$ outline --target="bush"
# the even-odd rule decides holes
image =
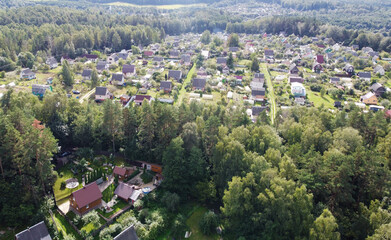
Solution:
[[[144,171],[144,173],[140,176],[142,180],[144,183],[148,183],[152,181],[153,179],[153,175],[146,171]]]
[[[205,235],[209,235],[215,231],[215,230],[218,225],[218,217],[214,212],[210,211],[209,211],[204,214],[199,223],[199,225],[201,230]]]
[[[66,187],[66,182],[64,181],[62,181],[60,187],[61,190],[64,190]]]
[[[169,211],[174,212],[177,210],[177,206],[178,206],[180,201],[180,197],[175,193],[166,192],[163,196],[161,200],[165,205]]]

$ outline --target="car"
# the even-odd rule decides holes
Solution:
[[[76,90],[71,91],[75,94],[80,94],[80,91]]]

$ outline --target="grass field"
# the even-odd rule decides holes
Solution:
[[[322,98],[320,94],[321,93],[314,92],[307,88],[306,90],[307,92],[307,96],[309,100],[309,101],[313,102],[315,107],[318,107],[322,105],[322,103],[325,107],[329,108],[333,108],[334,104],[334,101],[330,96],[326,95]]]
[[[58,230],[63,232],[64,236],[72,235],[74,236],[76,240],[80,240],[82,239],[80,235],[76,232],[76,230],[72,228],[72,226],[68,223],[64,217],[57,212],[55,212],[54,215],[54,219],[56,223]]]
[[[270,111],[270,116],[272,124],[274,123],[274,120],[276,116],[277,111],[275,97],[273,85],[271,79],[271,77],[268,72],[266,64],[262,64],[261,66],[261,70],[263,74],[264,73],[267,86],[268,90],[268,100],[271,106]]]
[[[192,233],[190,238],[188,239],[191,240],[210,240],[219,239],[217,234],[215,234],[211,236],[207,236],[202,233],[199,227],[199,222],[202,217],[204,214],[204,213],[208,211],[206,208],[202,207],[198,207],[187,220],[186,223],[189,227],[192,230],[190,230]]]
[[[184,96],[186,93],[186,91],[185,86],[189,83],[190,83],[192,76],[196,69],[196,65],[195,63],[188,73],[186,78],[183,83],[182,86],[181,91],[180,89],[177,103],[179,105],[182,103]]]
[[[195,7],[205,7],[208,5],[204,4],[182,4],[164,5],[138,5],[129,3],[119,2],[114,2],[112,3],[108,3],[104,5],[108,5],[113,6],[134,7],[153,8],[162,9],[169,9],[167,10],[174,9]]]
[[[54,191],[54,196],[55,194],[56,201],[61,200],[68,197],[72,192],[82,188],[82,186],[80,183],[79,186],[73,189],[70,189],[66,188],[63,190],[60,189],[61,185],[61,182],[74,177],[70,169],[66,168],[63,168],[58,171],[58,172],[63,174],[63,176],[61,177],[59,176],[55,183],[53,187]]]
[[[103,192],[102,191],[103,199],[105,202],[109,202],[112,198],[114,195],[115,188],[114,184],[109,185]]]
[[[97,229],[101,226],[107,222],[102,218],[100,216],[99,221],[99,226],[96,227],[92,224],[94,223],[90,223],[81,228],[80,230],[84,230],[88,233],[95,230],[96,229]]]

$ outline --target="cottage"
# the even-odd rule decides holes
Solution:
[[[295,97],[294,102],[296,104],[300,105],[304,105],[305,103],[305,99],[301,97]]]
[[[122,51],[118,53],[117,56],[121,59],[126,60],[128,58],[129,54],[124,48],[123,50],[120,50]]]
[[[98,55],[92,54],[84,54],[80,57],[82,58],[86,58],[88,61],[95,62],[98,60]]]
[[[360,78],[359,79],[367,81],[370,81],[371,79],[371,73],[369,72],[360,72],[356,75]]]
[[[96,182],[94,182],[90,184],[70,194],[70,209],[76,213],[80,215],[83,215],[88,212],[101,206],[102,200],[102,194]]]
[[[95,101],[103,101],[107,99],[111,99],[112,98],[112,94],[109,92],[107,87],[96,87],[95,96]]]
[[[229,52],[238,52],[239,51],[239,47],[229,47],[228,51],[229,49]]]
[[[369,110],[376,112],[379,111],[383,111],[385,108],[383,106],[371,105],[369,106]]]
[[[142,161],[136,161],[141,164],[141,168],[160,174],[162,173],[162,166],[157,164],[154,164]]]
[[[336,85],[340,83],[340,78],[336,77],[330,77],[330,82],[331,84],[335,84]]]
[[[164,90],[165,93],[170,93],[172,89],[172,82],[170,81],[161,81],[160,86],[160,90]]]
[[[266,94],[265,88],[261,87],[263,88],[253,88],[251,92],[251,94],[255,101],[264,101],[265,97],[265,92]]]
[[[143,53],[144,57],[147,57],[148,58],[153,56],[154,54],[154,52],[152,51],[144,51]]]
[[[28,68],[24,69],[23,69],[20,74],[20,78],[23,80],[31,80],[36,78],[36,76],[34,72],[33,72]]]
[[[274,52],[275,51],[271,50],[266,49],[264,52],[264,56],[265,60],[275,59],[274,58]]]
[[[181,64],[188,65],[192,64],[191,63],[191,58],[189,54],[183,54],[181,57]]]
[[[378,100],[375,94],[371,92],[368,92],[368,93],[362,96],[361,95],[360,101],[363,103],[367,104],[376,105],[378,104]]]
[[[113,54],[107,57],[107,61],[110,65],[118,63],[119,59],[120,59],[116,53]]]
[[[300,77],[292,76],[290,76],[289,79],[289,83],[296,83],[294,82],[300,83],[304,83],[304,79]]]
[[[292,82],[291,85],[291,92],[293,96],[294,94],[294,97],[305,97],[306,95],[306,90],[302,83],[296,82]]]
[[[168,77],[169,80],[171,78],[177,81],[180,81],[182,78],[182,71],[178,70],[169,70]]]
[[[294,62],[292,65],[291,63],[289,70],[290,74],[294,74],[295,75],[299,73],[299,70],[296,64]]]
[[[380,65],[377,65],[374,69],[374,73],[377,74],[381,74],[379,75],[384,76],[385,72],[384,68]]]
[[[133,225],[131,225],[131,226],[127,228],[115,237],[114,236],[114,240],[139,240],[138,236],[137,235],[136,231]]]
[[[176,58],[174,59],[179,58],[180,52],[177,50],[172,50],[169,52],[170,58]]]
[[[61,64],[64,64],[65,61],[67,61],[69,65],[73,65],[75,62],[75,60],[70,58],[71,57],[65,56],[63,56],[60,61],[61,61]]]
[[[89,80],[91,79],[92,71],[91,69],[84,69],[82,73],[82,76],[84,80]]]
[[[192,82],[193,82],[192,85],[193,90],[199,90],[204,91],[205,89],[206,83],[206,79],[198,78],[194,78]]]
[[[383,95],[386,91],[386,89],[379,83],[374,83],[370,88],[371,91],[378,97]]]
[[[315,58],[315,62],[319,64],[323,64],[324,62],[324,56],[322,55],[317,55]]]
[[[158,63],[160,63],[164,61],[164,58],[160,56],[156,56],[153,58],[153,62]]]
[[[137,187],[133,185],[125,184],[127,183],[120,182],[116,189],[115,188],[114,194],[118,196],[120,198],[127,202],[131,202],[133,204],[139,198],[142,193],[142,191]]]
[[[111,82],[114,84],[118,85],[119,86],[125,85],[124,84],[124,75],[121,73],[113,73],[112,76]]]
[[[342,103],[339,101],[335,101],[334,103],[334,107],[337,108],[341,108],[342,107]]]
[[[37,96],[42,97],[43,97],[47,89],[50,89],[50,86],[49,85],[45,85],[33,84],[32,87],[32,93]]]
[[[100,61],[97,63],[96,70],[100,73],[101,73],[106,70],[106,72],[109,68],[109,64],[105,61]]]
[[[46,64],[48,65],[50,69],[54,69],[58,67],[58,63],[56,59],[53,57],[51,57],[46,60]]]
[[[136,70],[135,65],[124,64],[123,67],[122,72],[125,77],[130,77],[136,74]]]
[[[15,235],[15,240],[52,240],[52,239],[46,226],[43,220],[37,224],[26,229],[27,230],[22,231]]]
[[[317,73],[320,73],[323,69],[322,65],[318,63],[314,63],[313,66],[313,71]]]
[[[133,169],[129,168],[124,168],[116,166],[115,166],[113,170],[113,175],[114,177],[118,177],[119,182],[120,181],[122,181],[126,180],[127,177],[134,172]]]
[[[227,58],[225,57],[217,57],[217,59],[216,60],[218,65],[226,65],[227,61]]]
[[[223,74],[227,74],[225,75],[229,74],[230,70],[228,66],[225,66],[222,70]]]
[[[144,100],[144,99],[149,102],[152,100],[152,97],[148,95],[136,95],[135,99],[134,101],[136,105],[141,106]]]
[[[343,68],[343,72],[344,71],[350,76],[352,76],[354,73],[354,67],[352,65],[348,64]]]
[[[202,49],[201,54],[204,58],[204,59],[208,59],[210,55],[209,51],[205,50],[203,50]]]

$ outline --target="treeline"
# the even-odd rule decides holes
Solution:
[[[121,0],[120,2],[135,4],[140,5],[169,5],[176,4],[185,5],[189,4],[206,3],[212,3],[217,1],[215,0]],[[119,1],[113,0],[87,0],[94,3],[108,3],[117,2]]]

